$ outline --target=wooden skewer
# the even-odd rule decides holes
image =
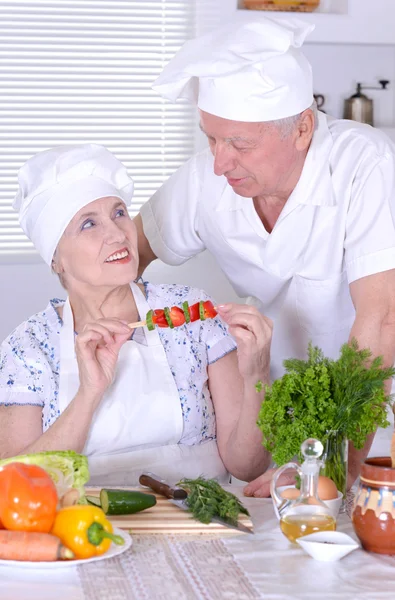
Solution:
[[[128,326],[129,328],[134,329],[138,327],[142,327],[146,325],[146,320],[142,320],[144,321],[133,322],[135,323],[129,323]]]

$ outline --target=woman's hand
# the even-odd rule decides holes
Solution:
[[[270,363],[270,349],[273,327],[272,321],[268,318],[264,316],[253,306],[242,304],[228,304],[218,306],[218,312],[221,317],[228,325],[230,334],[234,337],[237,343],[237,350],[239,371],[244,381],[252,382],[255,386],[258,380],[269,381]]]
[[[275,467],[267,470],[264,474],[252,481],[244,488],[243,492],[245,496],[262,498],[266,497],[270,497],[270,484],[273,476],[277,469]],[[277,484],[278,486],[291,485],[295,485],[295,472],[284,472],[279,478]]]
[[[86,325],[76,339],[76,353],[79,370],[80,384],[80,390],[95,396],[101,397],[113,381],[119,352],[124,343],[130,338],[132,332],[126,323],[116,319],[107,319],[103,318]]]

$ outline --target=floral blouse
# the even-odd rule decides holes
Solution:
[[[33,405],[42,407],[42,423],[44,432],[53,424],[60,414],[58,402],[60,359],[60,333],[62,322],[55,309],[64,304],[64,300],[52,299],[45,310],[36,314],[16,328],[0,346],[0,404],[5,406],[20,405]],[[216,438],[214,409],[208,386],[208,366],[235,349],[236,345],[222,319],[216,318],[182,325],[174,329],[158,328],[160,339],[164,347],[169,365],[178,389],[183,416],[184,426],[181,442],[189,446]],[[146,300],[152,309],[182,304],[185,300],[190,304],[211,298],[201,290],[179,285],[155,285],[145,282]],[[140,328],[134,331],[133,338],[136,343],[145,343],[144,330]],[[146,315],[139,315],[143,320]]]

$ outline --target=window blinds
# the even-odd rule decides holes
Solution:
[[[22,261],[35,251],[21,230],[11,204],[17,188],[17,172],[22,163],[35,153],[56,145],[92,142],[105,145],[126,165],[135,182],[135,195],[131,213],[135,214],[140,206],[193,151],[194,125],[193,108],[181,103],[174,105],[162,100],[150,87],[164,66],[184,42],[194,35],[194,0],[0,0],[0,260],[15,257]]]

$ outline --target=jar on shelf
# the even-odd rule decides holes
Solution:
[[[306,12],[313,12],[319,5],[321,0],[244,0],[244,8],[252,10],[281,11]]]

